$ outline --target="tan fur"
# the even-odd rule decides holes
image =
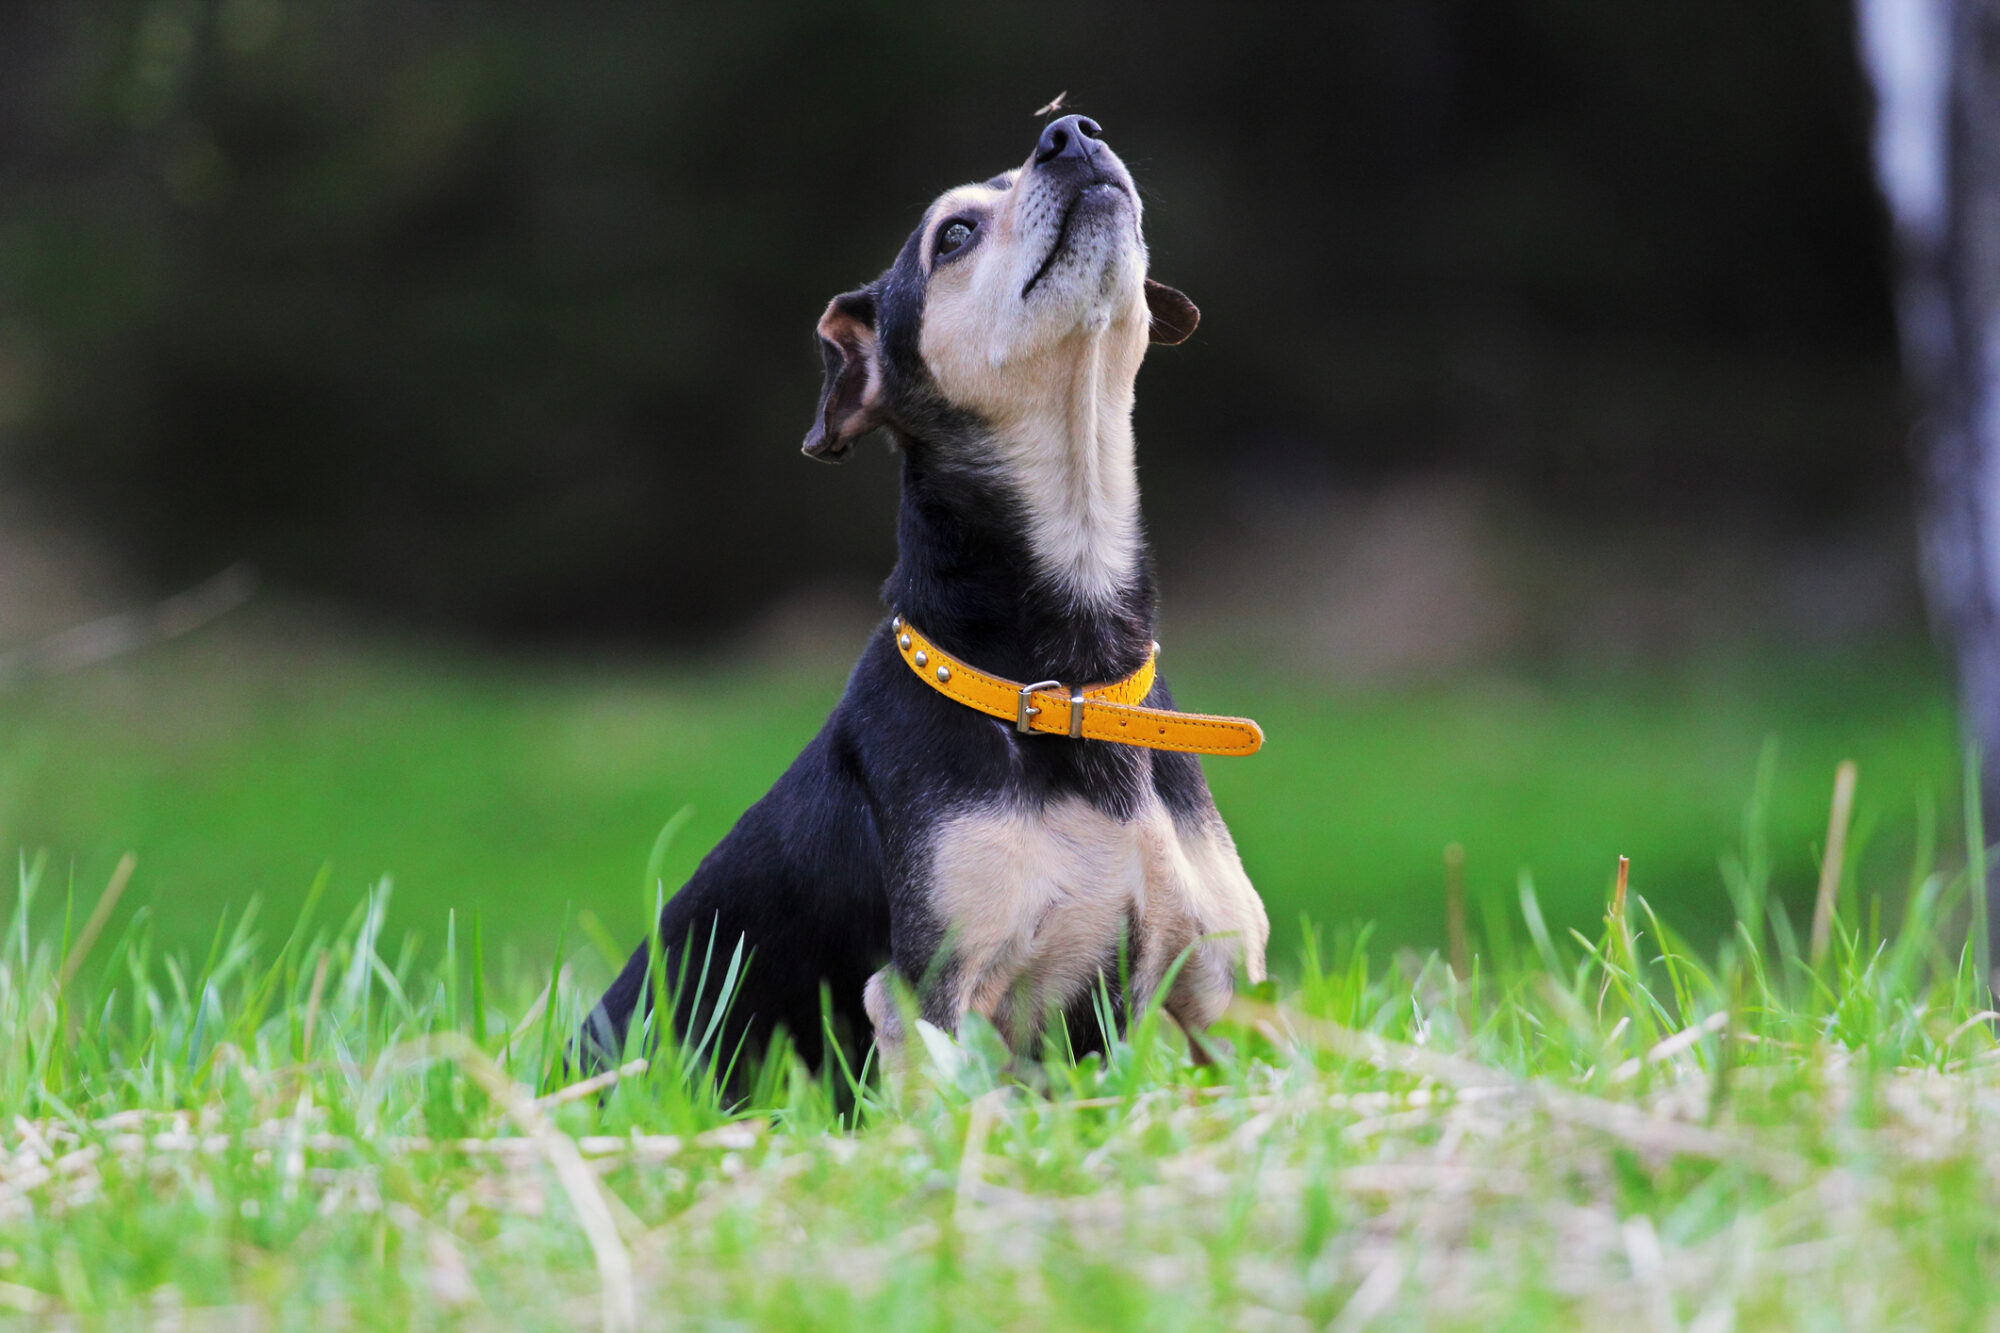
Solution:
[[[1155,799],[1129,820],[1118,820],[1073,797],[1036,809],[989,809],[958,815],[938,829],[930,881],[955,963],[952,1014],[980,1013],[1019,1047],[1039,1031],[1044,1014],[1078,1000],[1117,951],[1129,920],[1133,1006],[1146,1004],[1181,951],[1195,946],[1168,994],[1164,1008],[1185,1026],[1195,1030],[1214,1022],[1228,1002],[1239,964],[1254,981],[1263,979],[1269,927],[1264,910],[1220,821],[1178,824]],[[881,1046],[892,1048],[903,1036],[883,975],[876,976],[863,996]]]
[[[903,1061],[906,1034],[894,991],[893,968],[884,968],[871,976],[864,986],[863,1004],[872,1026],[876,1046],[883,1060],[893,1066],[900,1066]]]
[[[1144,997],[1158,988],[1168,968],[1190,944],[1195,946],[1170,990],[1165,1008],[1189,1030],[1204,1028],[1218,1020],[1233,995],[1235,970],[1241,966],[1252,983],[1265,980],[1269,925],[1266,910],[1242,866],[1232,838],[1218,816],[1189,827],[1163,816],[1140,829],[1149,890],[1135,988]]]
[[[1077,264],[1051,275],[1029,300],[1020,295],[1054,242],[1061,212],[1042,205],[1027,174],[1005,190],[969,185],[949,192],[933,206],[926,232],[926,255],[937,228],[964,210],[979,214],[983,235],[962,260],[937,266],[927,291],[920,351],[945,397],[985,416],[997,431],[995,465],[1021,493],[1027,512],[1030,544],[1042,574],[1082,601],[1107,601],[1131,580],[1139,560],[1140,538],[1131,418],[1136,375],[1148,344],[1149,315],[1143,289],[1146,259],[1135,200],[1117,222],[1070,242]]]

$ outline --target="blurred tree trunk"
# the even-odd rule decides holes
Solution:
[[[1919,414],[1916,427],[1921,486],[1923,559],[1932,610],[1955,650],[1964,730],[1983,756],[1980,801],[1986,831],[2000,830],[2000,0],[1858,0],[1860,45],[1878,98],[1874,144],[1877,175],[1894,220],[1899,264],[1897,310],[1906,379]],[[1999,868],[1988,859],[1987,959],[2000,955]]]

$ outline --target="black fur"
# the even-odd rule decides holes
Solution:
[[[861,1001],[866,978],[890,959],[912,983],[948,979],[952,960],[938,957],[946,934],[923,890],[929,833],[947,812],[1003,795],[1034,804],[1058,795],[1079,795],[1109,815],[1129,816],[1149,785],[1177,817],[1210,810],[1206,783],[1193,756],[1017,733],[1011,727],[953,702],[919,681],[897,655],[886,615],[870,639],[825,727],[773,787],[718,845],[663,910],[658,931],[668,977],[680,976],[691,944],[688,991],[713,934],[716,974],[740,937],[751,955],[747,976],[725,1022],[721,1051],[760,1049],[781,1026],[811,1063],[822,1060],[822,987],[841,1039],[862,1043],[871,1029]],[[920,225],[886,274],[836,304],[872,313],[882,364],[884,417],[900,448],[902,473],[897,562],[882,597],[946,651],[987,671],[1022,681],[1099,682],[1123,677],[1142,666],[1154,636],[1155,592],[1147,563],[1108,605],[1082,606],[1033,577],[1019,497],[985,464],[986,423],[942,399],[918,351],[925,290]],[[615,1058],[631,1020],[650,1002],[645,983],[649,949],[641,947],[603,998],[583,1033],[587,1051]],[[947,986],[932,984],[920,998],[925,1017],[949,1027],[953,1016],[936,1007]],[[1095,1033],[1084,1001],[1068,1023],[1073,1037]],[[697,996],[683,992],[675,1021],[684,1032],[697,1008]],[[1172,706],[1163,678],[1145,702]],[[828,379],[842,373],[841,357],[827,355]]]

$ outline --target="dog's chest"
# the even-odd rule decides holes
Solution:
[[[1115,975],[1120,940],[1128,940],[1135,988],[1145,992],[1180,951],[1201,936],[1218,932],[1240,937],[1224,950],[1233,957],[1254,946],[1253,970],[1262,974],[1263,910],[1219,824],[1183,827],[1151,796],[1129,818],[1115,818],[1075,796],[1029,806],[1003,804],[959,814],[939,826],[930,888],[948,934],[961,1007],[998,1017],[1027,1003],[1039,1008],[1069,1004],[1104,971]]]

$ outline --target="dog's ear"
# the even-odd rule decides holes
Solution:
[[[839,295],[830,302],[817,327],[825,375],[814,423],[805,439],[802,451],[808,456],[826,462],[841,462],[851,453],[854,440],[881,424],[881,376],[876,337],[876,299],[872,290],[864,289]]]
[[[1196,329],[1200,316],[1198,308],[1181,291],[1149,278],[1144,280],[1144,293],[1150,313],[1150,340],[1155,343],[1173,345],[1184,342]]]

